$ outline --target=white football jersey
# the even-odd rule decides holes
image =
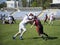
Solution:
[[[25,25],[27,23],[28,23],[29,20],[27,14],[22,21],[19,23]]]
[[[53,15],[50,15],[50,19],[53,19]]]

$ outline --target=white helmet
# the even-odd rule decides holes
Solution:
[[[29,12],[28,16],[31,15],[35,15],[31,12]]]
[[[33,19],[33,16],[28,16],[28,17],[30,20]]]

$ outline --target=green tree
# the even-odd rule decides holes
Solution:
[[[23,7],[26,7],[27,1],[26,0],[22,0],[22,3]]]
[[[50,0],[42,0],[42,5],[43,9],[45,9],[49,7],[51,2]]]
[[[43,0],[37,0],[37,7],[41,7],[42,3],[41,5],[42,1]]]
[[[34,2],[30,5],[33,7],[37,7],[37,2]]]
[[[41,0],[33,0],[33,2],[31,4],[32,7],[41,7]]]
[[[49,2],[45,2],[43,9],[44,7],[44,9],[49,8],[50,4]]]
[[[0,9],[7,6],[8,5],[4,2],[0,4]]]

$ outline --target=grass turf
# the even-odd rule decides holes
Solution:
[[[43,21],[42,23],[44,27],[44,32],[48,34],[51,38],[46,41],[41,38],[40,39],[35,29],[35,25],[31,30],[30,26],[32,25],[29,24],[26,26],[27,30],[25,34],[23,35],[24,39],[25,40],[20,40],[18,35],[18,38],[17,36],[15,40],[12,39],[12,36],[18,32],[18,26],[20,21],[16,21],[18,22],[15,24],[1,24],[0,22],[0,45],[60,45],[60,20],[56,20],[56,22],[55,20],[53,25],[43,24]]]

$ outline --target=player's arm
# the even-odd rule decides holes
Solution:
[[[34,19],[30,19],[32,20],[26,20],[29,22],[34,21]]]
[[[31,27],[32,28],[34,26],[35,22],[34,21]]]

